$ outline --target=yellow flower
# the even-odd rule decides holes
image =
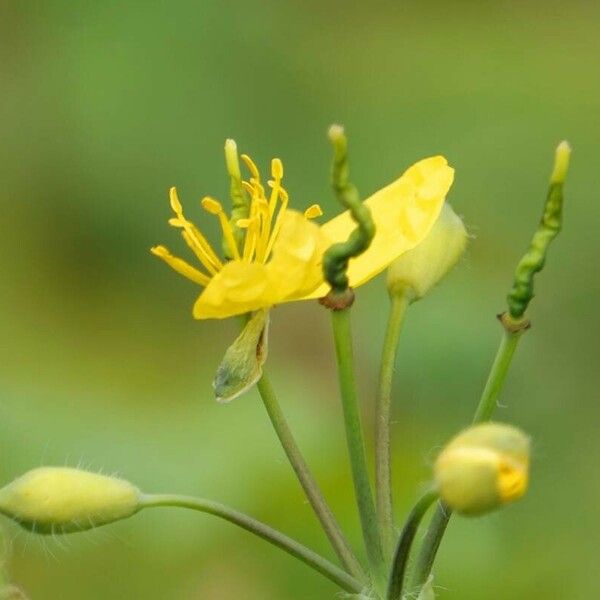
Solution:
[[[236,225],[246,231],[242,247],[238,247],[230,222],[221,204],[208,196],[200,202],[206,211],[218,217],[231,261],[224,262],[217,254],[197,227],[185,217],[175,188],[171,188],[170,199],[175,216],[168,223],[180,229],[183,237],[202,265],[201,270],[174,256],[163,246],[152,247],[152,252],[175,270],[204,288],[194,306],[193,314],[196,319],[224,318],[265,308],[288,301],[323,297],[329,291],[322,274],[322,255],[331,244],[345,240],[356,226],[347,210],[320,227],[309,219],[322,215],[319,205],[313,205],[302,214],[288,208],[288,194],[282,185],[283,165],[279,159],[272,159],[269,195],[262,184],[258,168],[247,155],[241,155],[252,176],[242,183],[250,198],[249,218],[237,220]],[[423,240],[437,219],[453,179],[453,170],[441,155],[418,161],[398,179],[366,200],[365,204],[371,209],[377,232],[367,252],[350,261],[348,272],[351,287],[361,285],[384,270],[393,260]]]

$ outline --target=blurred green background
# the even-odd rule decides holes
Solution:
[[[221,146],[230,135],[264,167],[274,154],[285,160],[287,187],[297,208],[320,201],[329,215],[338,210],[327,187],[330,150],[324,133],[331,122],[344,122],[351,139],[353,178],[365,195],[393,179],[418,158],[443,152],[458,171],[450,199],[474,236],[467,256],[445,284],[412,309],[403,335],[396,379],[395,463],[398,516],[405,512],[426,480],[436,448],[470,419],[501,333],[493,315],[502,310],[512,271],[539,217],[555,144],[566,137],[574,147],[563,233],[553,248],[530,312],[534,327],[521,344],[497,416],[520,425],[534,436],[534,466],[530,493],[521,503],[479,520],[453,519],[439,556],[435,577],[440,600],[600,598],[597,559],[600,537],[598,458],[600,454],[598,266],[600,93],[600,4],[589,2],[455,2],[191,1],[5,1],[0,4],[0,474],[3,482],[39,464],[78,465],[123,475],[149,491],[174,491],[216,498],[259,517],[330,556],[330,552],[288,466],[255,391],[224,407],[213,402],[210,382],[222,354],[235,335],[236,322],[194,322],[190,311],[197,289],[151,257],[148,248],[159,242],[183,250],[169,226],[168,187],[176,184],[191,216],[214,225],[193,203],[207,193],[224,199],[228,191]],[[6,522],[11,577],[35,599],[332,599],[338,591],[323,578],[252,536],[207,516],[162,508],[100,530],[55,540],[35,538]],[[355,543],[360,541],[345,450],[327,314],[315,303],[285,305],[273,312],[269,368],[299,442],[333,507]],[[388,301],[381,280],[360,289],[354,313],[357,361],[368,429]]]

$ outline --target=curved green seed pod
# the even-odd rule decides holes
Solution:
[[[346,272],[349,260],[365,252],[371,243],[375,233],[375,226],[369,208],[362,203],[357,189],[349,180],[349,170],[347,152],[347,139],[342,126],[333,124],[329,130],[329,137],[333,145],[334,153],[332,172],[332,187],[340,203],[349,210],[357,226],[346,241],[334,244],[325,252],[323,259],[323,270],[325,279],[331,286],[333,294],[343,294],[348,290],[349,282]]]
[[[554,168],[550,180],[550,184],[542,218],[526,252],[516,268],[513,285],[507,297],[510,317],[517,321],[521,319],[534,295],[534,276],[543,269],[549,245],[562,229],[563,187],[569,165],[571,149],[567,141],[562,141],[556,149]]]

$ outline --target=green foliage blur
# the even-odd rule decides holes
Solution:
[[[529,313],[534,325],[520,346],[496,417],[516,424],[534,436],[534,464],[530,491],[524,500],[484,519],[453,519],[436,567],[436,591],[443,600],[587,599],[600,597],[596,555],[600,542],[598,457],[600,301],[597,266],[600,174],[597,163],[600,134],[600,4],[589,2],[350,2],[303,0],[264,1],[6,0],[0,6],[0,481],[4,482],[39,464],[77,465],[122,475],[148,491],[189,493],[221,500],[268,522],[331,557],[330,549],[298,487],[255,391],[223,407],[213,401],[211,380],[223,353],[236,334],[236,321],[195,322],[190,312],[197,289],[150,255],[149,247],[159,242],[184,253],[176,232],[167,226],[169,186],[176,185],[189,212],[216,236],[215,222],[196,205],[205,193],[226,200],[228,185],[222,153],[224,138],[231,137],[264,168],[273,155],[284,159],[288,191],[296,208],[320,202],[329,216],[338,209],[328,188],[330,150],[325,133],[330,122],[343,122],[350,137],[352,177],[365,196],[395,178],[416,159],[442,152],[457,169],[450,201],[474,235],[466,257],[441,287],[413,307],[403,334],[396,377],[395,478],[398,517],[405,513],[428,477],[435,450],[470,420],[501,333],[494,314],[503,310],[513,271],[540,216],[555,145],[565,137],[575,147],[566,192],[565,229],[552,248]],[[56,539],[33,536],[2,520],[9,572],[34,600],[179,599],[332,599],[338,591],[323,578],[263,542],[209,516],[159,508],[103,529]],[[356,545],[359,538],[338,400],[328,316],[315,302],[277,307],[272,318],[269,369],[299,442],[333,508]],[[359,290],[354,313],[358,370],[368,433],[387,304],[382,278]]]

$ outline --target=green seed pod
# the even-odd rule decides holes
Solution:
[[[463,223],[450,206],[446,203],[432,229],[425,239],[416,247],[402,255],[390,265],[387,275],[387,284],[390,295],[408,295],[411,301],[419,300],[432,288],[453,268],[465,251],[468,235]]]
[[[529,464],[529,437],[515,427],[498,423],[484,423],[465,430],[450,441],[437,458],[434,468],[434,475],[442,499],[452,510],[465,515],[479,515],[493,510],[509,502],[519,499],[525,492],[528,484]]]
[[[0,490],[0,512],[30,531],[43,534],[83,531],[121,519],[129,517],[140,509],[140,493],[137,488],[125,480],[67,467],[41,467],[27,472]]]

